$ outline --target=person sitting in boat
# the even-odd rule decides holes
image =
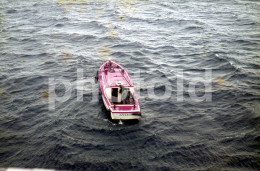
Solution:
[[[121,93],[122,104],[126,104],[127,90],[126,88],[122,87],[123,88],[119,87],[121,88],[122,95]]]
[[[104,67],[104,69],[105,71],[114,72],[114,67],[113,67],[111,62],[109,63],[107,63]]]
[[[105,65],[104,68],[106,72],[108,70],[110,72],[116,72],[114,70],[114,66],[113,66],[111,61]]]
[[[130,101],[131,93],[129,89],[130,88],[124,88],[124,89],[121,96],[122,98],[122,104],[130,104]]]
[[[112,66],[110,66],[108,70],[110,72],[115,72],[114,67]]]

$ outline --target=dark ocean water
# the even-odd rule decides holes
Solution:
[[[0,0],[0,7],[0,167],[14,167],[45,168],[79,170],[240,170],[260,170],[260,2],[245,0],[144,0],[100,1],[84,0],[41,0]],[[139,99],[143,116],[139,122],[118,124],[108,120],[100,96],[96,100],[92,100],[92,96],[98,89],[97,85],[89,83],[84,85],[83,101],[77,100],[77,84],[83,80],[77,80],[77,70],[82,70],[84,78],[91,80],[102,62],[109,58],[123,65],[131,75],[137,91],[140,91]],[[71,83],[71,97],[63,102],[56,102],[55,110],[49,111],[48,100],[50,96],[48,92],[50,78],[63,78]],[[206,71],[212,69],[211,79],[207,79],[211,84],[212,101],[197,102],[191,98],[189,86],[193,84],[192,80],[204,80]],[[166,78],[172,89],[170,98],[162,99],[150,97],[148,90],[153,84],[157,95],[164,95]],[[183,79],[183,101],[177,101],[177,79]],[[66,93],[64,85],[58,83],[54,92],[61,96]],[[205,86],[199,83],[195,85],[197,94],[204,95]]]

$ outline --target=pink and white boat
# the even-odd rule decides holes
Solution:
[[[110,112],[111,120],[130,120],[139,119],[141,116],[141,112],[138,100],[135,93],[134,86],[126,70],[120,65],[113,61],[109,60],[102,64],[97,73],[97,79],[99,80],[99,84],[103,102],[106,109]]]

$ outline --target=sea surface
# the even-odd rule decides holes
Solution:
[[[94,0],[0,0],[0,167],[42,168],[72,170],[260,170],[260,1],[254,0]],[[108,59],[115,61],[126,68],[136,86],[143,117],[137,122],[116,123],[109,120],[93,77],[101,64]],[[50,104],[55,106],[51,109]]]

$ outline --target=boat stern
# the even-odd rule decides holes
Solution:
[[[134,106],[132,105],[114,105],[114,106],[110,108],[111,118],[113,120],[136,120],[140,119],[141,115],[141,111],[139,105]]]
[[[125,113],[121,112],[111,112],[111,119],[114,120],[136,120],[140,119],[141,115],[141,113],[129,113],[123,112]]]

